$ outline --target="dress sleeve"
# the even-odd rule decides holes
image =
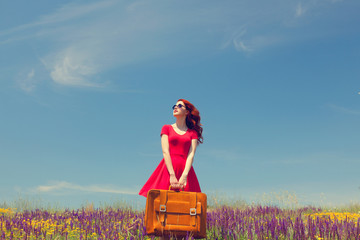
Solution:
[[[168,129],[169,126],[168,125],[164,125],[161,130],[161,132],[160,136],[162,136],[162,134],[169,135],[169,127]]]
[[[194,130],[193,129],[191,139],[198,139],[198,135],[196,131]]]

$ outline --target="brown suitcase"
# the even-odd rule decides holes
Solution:
[[[195,238],[206,238],[206,224],[207,202],[207,196],[203,193],[168,190],[161,190],[153,189],[148,192],[147,197],[145,215],[145,221],[146,231],[148,235],[163,236],[173,236],[180,237],[191,236]]]

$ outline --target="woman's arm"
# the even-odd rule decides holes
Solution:
[[[173,168],[171,159],[169,151],[169,146],[168,135],[164,134],[162,134],[161,139],[161,143],[164,159],[164,160],[170,176],[170,185],[174,188],[179,188],[180,186],[178,181],[175,175],[174,169]]]
[[[187,177],[190,170],[192,166],[194,157],[198,143],[197,144],[197,139],[192,139],[191,144],[187,158],[185,167],[181,177],[179,180],[180,187],[183,188],[184,188],[187,182]]]

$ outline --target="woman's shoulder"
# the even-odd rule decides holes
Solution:
[[[188,131],[191,132],[196,132],[196,130],[192,128],[188,128]]]
[[[164,124],[161,129],[161,134],[160,135],[164,134],[169,135],[169,130],[171,126],[172,125],[166,124]]]
[[[189,127],[189,131],[192,137],[192,139],[197,139],[198,137],[198,132],[194,129],[190,129]]]
[[[165,124],[161,127],[164,128],[173,128],[174,130],[174,127],[175,123],[173,124]]]

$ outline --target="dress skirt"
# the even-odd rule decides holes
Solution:
[[[170,186],[170,176],[166,166],[164,158],[163,158],[148,180],[138,194],[147,197],[147,192],[152,189],[159,189],[168,190]],[[186,162],[186,156],[180,155],[171,155],[172,163],[176,178],[179,180],[184,170]],[[192,166],[187,177],[187,182],[185,188],[184,186],[184,191],[197,192],[202,192],[196,175]]]

